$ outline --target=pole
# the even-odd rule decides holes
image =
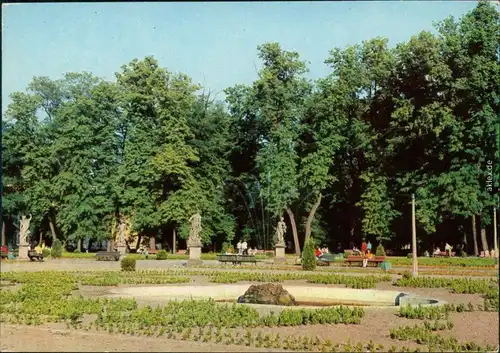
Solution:
[[[415,207],[415,196],[416,195],[412,194],[412,275],[417,277],[418,273],[417,251],[416,229]]]

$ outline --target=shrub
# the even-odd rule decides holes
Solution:
[[[51,255],[51,250],[47,248],[43,248],[45,249],[42,249],[42,255],[45,259],[46,258]]]
[[[161,250],[157,252],[156,259],[158,260],[167,260],[168,254],[166,250]]]
[[[222,254],[226,253],[231,245],[227,242],[223,242],[221,252]]]
[[[52,246],[51,253],[50,253],[53,258],[61,258],[62,254],[63,247],[61,241],[57,239],[53,242]]]
[[[302,267],[304,270],[311,271],[315,270],[317,264],[314,245],[315,243],[313,239],[309,238],[307,242],[305,243],[302,255]]]
[[[376,250],[375,255],[378,256],[386,256],[385,248],[383,247],[382,243],[379,243]]]
[[[121,270],[124,271],[135,271],[136,267],[136,259],[128,257],[124,257],[121,261]]]
[[[265,255],[268,259],[269,258],[274,257],[274,253],[272,252],[266,252]]]
[[[78,249],[76,249],[72,252],[75,253],[80,253],[82,252]]]

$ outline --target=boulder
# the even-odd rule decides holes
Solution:
[[[244,295],[240,296],[238,299],[238,303],[263,304],[275,305],[288,306],[292,306],[296,305],[295,298],[279,284],[266,283],[268,284],[251,285]]]

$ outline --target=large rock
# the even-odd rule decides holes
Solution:
[[[287,306],[292,306],[296,305],[295,298],[284,289],[281,285],[277,284],[267,283],[268,284],[251,285],[244,295],[240,296],[238,299],[238,303],[265,304]]]

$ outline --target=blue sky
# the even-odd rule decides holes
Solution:
[[[388,37],[391,45],[407,40],[420,31],[433,29],[432,23],[452,15],[458,18],[476,6],[474,1],[436,1],[318,2],[277,2],[143,3],[64,3],[3,5],[2,111],[6,109],[9,94],[16,91],[24,91],[33,76],[47,76],[55,80],[67,72],[89,71],[100,77],[114,80],[114,74],[124,64],[135,58],[153,55],[170,71],[187,73],[196,82],[217,92],[238,83],[249,84],[255,79],[260,63],[256,55],[256,47],[266,42],[277,41],[286,49],[298,51],[304,60],[309,61],[310,77],[317,78],[328,74],[330,69],[323,63],[330,49],[357,43],[378,36]]]

